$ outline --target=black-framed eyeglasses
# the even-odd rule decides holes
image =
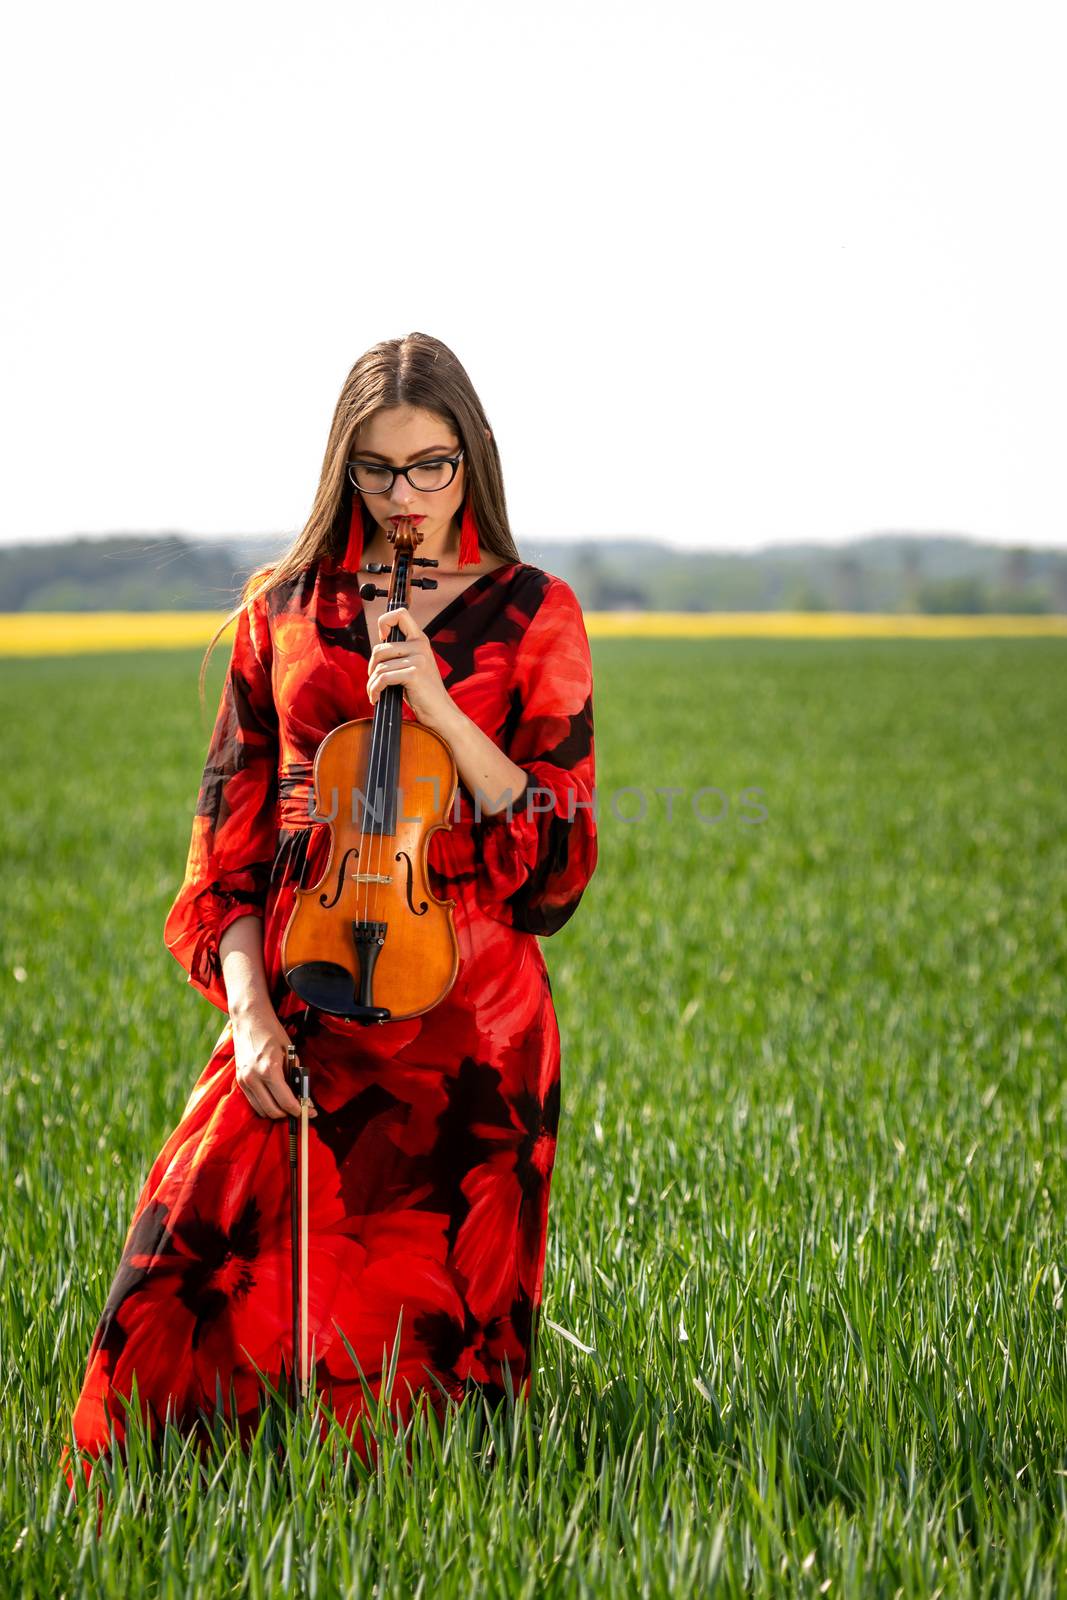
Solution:
[[[387,494],[391,492],[398,474],[405,476],[410,486],[419,493],[436,492],[445,488],[453,481],[464,453],[462,449],[454,456],[433,458],[405,468],[394,468],[380,464],[350,459],[346,464],[348,475],[355,487],[365,494]]]

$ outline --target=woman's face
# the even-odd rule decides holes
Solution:
[[[382,409],[358,429],[347,459],[400,467],[443,456],[456,456],[462,445],[453,427],[431,411],[408,406]],[[420,529],[423,541],[443,539],[463,504],[465,489],[465,461],[460,461],[455,478],[446,488],[429,492],[417,492],[405,477],[398,473],[389,492],[360,495],[379,527],[387,530],[391,516],[424,516]]]

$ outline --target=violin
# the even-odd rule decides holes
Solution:
[[[296,900],[283,938],[281,962],[286,982],[307,1005],[363,1025],[412,1019],[437,1005],[453,986],[460,962],[453,920],[454,899],[438,900],[428,887],[427,848],[434,831],[452,826],[447,819],[455,798],[458,773],[451,748],[443,737],[420,722],[402,719],[404,686],[392,683],[381,690],[372,716],[339,724],[319,744],[313,767],[314,816],[331,827],[330,854],[317,884],[296,890]],[[368,582],[358,589],[362,600],[388,594],[387,611],[406,605],[410,587],[437,588],[436,579],[409,576],[412,566],[436,567],[438,561],[414,555],[422,536],[418,526],[403,518],[388,534],[395,549],[388,591]],[[387,642],[402,640],[402,629],[394,624]],[[367,570],[384,574],[390,568],[375,562]],[[332,795],[333,812],[326,814],[322,801]],[[338,796],[351,795],[350,804],[338,803]]]

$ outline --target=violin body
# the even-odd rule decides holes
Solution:
[[[453,804],[458,780],[451,749],[438,734],[418,723],[403,722],[399,779],[394,796],[359,790],[351,774],[368,770],[375,723],[368,717],[342,724],[321,742],[314,763],[315,814],[331,821],[331,852],[321,877],[314,886],[299,890],[285,935],[283,962],[287,982],[307,1003],[330,1013],[363,1021],[407,1020],[433,1007],[449,992],[458,971],[459,955],[452,916],[455,900],[439,900],[430,890],[426,858],[430,838],[437,828],[452,826],[446,819]]]
[[[351,720],[328,733],[317,750],[313,768],[314,817],[331,825],[330,857],[316,885],[299,889],[282,944],[282,969],[289,985],[309,1006],[364,1024],[408,1020],[438,1005],[454,983],[460,962],[453,920],[454,899],[440,900],[430,891],[426,852],[435,829],[448,826],[458,781],[454,756],[446,740],[422,723],[402,718],[402,686],[387,685],[376,701],[373,717]],[[399,533],[388,609],[405,602],[407,573],[412,558],[416,531]],[[400,628],[392,628],[389,640],[402,639]],[[383,593],[370,585],[361,594]]]

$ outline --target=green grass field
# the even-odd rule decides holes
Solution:
[[[174,1434],[154,1463],[141,1451],[101,1467],[107,1502],[99,1538],[93,1497],[68,1508],[58,1453],[135,1197],[224,1020],[193,991],[162,943],[162,920],[179,883],[226,649],[213,660],[206,722],[196,703],[197,650],[5,661],[0,671],[7,742],[2,940],[2,1506],[0,1583],[7,1594],[96,1596],[565,1595],[1059,1596],[1067,1593],[1067,1072],[1067,643],[1057,639],[949,641],[594,641],[601,865],[573,922],[545,944],[563,1039],[563,1100],[533,1406],[461,1415],[442,1434],[426,1420],[406,1452],[387,1438],[373,1475],[334,1437],[323,1447],[289,1436],[279,1407],[247,1455],[224,1436],[204,1463]],[[698,820],[692,796],[706,786],[727,796],[721,822]]]

